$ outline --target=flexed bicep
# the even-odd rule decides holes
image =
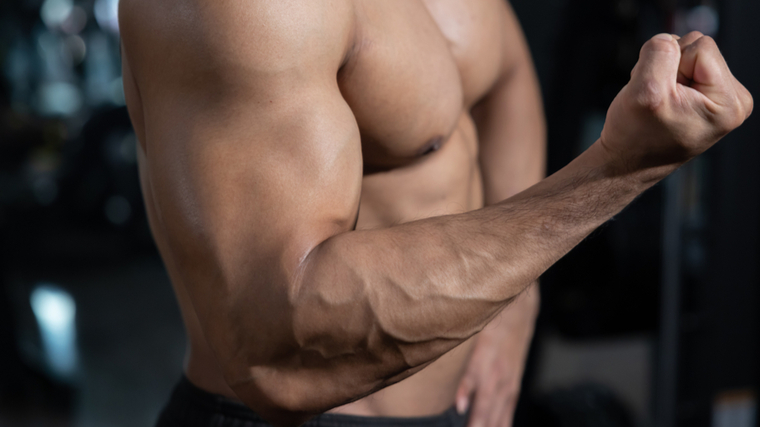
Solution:
[[[142,19],[133,8],[122,6],[123,38],[129,109],[141,140],[140,170],[154,234],[166,263],[174,266],[175,277],[189,296],[203,330],[229,382],[235,383],[243,373],[226,371],[229,366],[265,365],[277,359],[292,341],[287,323],[290,295],[297,288],[300,265],[311,250],[327,238],[352,229],[358,209],[362,170],[359,132],[353,114],[341,95],[335,77],[344,55],[347,25],[334,10],[317,16],[310,4],[288,9],[285,17],[273,7],[252,17],[241,16],[243,8],[217,8],[213,11],[184,5],[186,14],[168,13],[169,21],[156,28],[149,27],[157,14]],[[288,32],[300,14],[309,14],[309,20]],[[313,22],[321,18],[323,29]]]

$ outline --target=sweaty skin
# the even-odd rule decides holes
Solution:
[[[511,15],[500,2],[350,1],[169,1],[125,0],[120,3],[125,93],[140,144],[140,175],[151,227],[178,296],[191,339],[187,373],[193,382],[213,392],[233,394],[275,425],[297,425],[315,414],[353,402],[339,411],[392,414],[396,404],[438,413],[451,404],[474,337],[566,252],[640,194],[743,122],[752,110],[752,97],[732,76],[713,40],[694,33],[678,41],[666,34],[645,44],[631,80],[612,104],[601,139],[562,170],[508,199],[483,208],[485,200],[506,194],[511,172],[500,171],[498,155],[511,151],[509,144],[496,144],[507,125],[500,115],[521,109],[508,94],[516,88],[506,82],[524,72],[505,39],[515,34]],[[383,389],[418,372],[391,392]]]

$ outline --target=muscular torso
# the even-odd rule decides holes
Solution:
[[[357,229],[380,228],[427,217],[469,211],[483,206],[483,190],[478,159],[477,129],[469,111],[496,84],[501,68],[500,36],[504,4],[499,0],[357,1],[353,34],[346,51],[346,59],[337,76],[341,92],[355,116],[361,135],[364,171]],[[418,374],[356,402],[337,408],[332,411],[364,415],[415,416],[439,413],[452,405],[456,389],[472,346],[471,340],[437,360]],[[154,234],[172,279],[189,336],[186,372],[190,380],[203,389],[233,397],[207,344],[189,298],[168,253],[162,249],[165,238],[159,228],[154,228]],[[151,201],[150,179],[142,167],[141,176],[149,216],[155,221],[156,207]],[[137,89],[129,78],[124,78],[128,101],[139,97],[129,95]],[[143,107],[133,101],[129,106],[132,113]],[[135,123],[138,136],[145,134],[139,123]],[[145,144],[142,140],[141,162],[145,161]]]

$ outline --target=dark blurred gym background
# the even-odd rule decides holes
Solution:
[[[12,0],[0,4],[0,426],[151,426],[181,371],[185,340],[177,306],[147,227],[136,174],[134,136],[127,117],[121,85],[116,0]],[[594,234],[545,274],[542,283],[543,306],[524,384],[516,426],[621,427],[629,426],[756,427],[759,378],[758,226],[760,202],[760,121],[757,114],[715,148],[646,194]],[[549,172],[557,170],[595,140],[603,127],[606,108],[627,80],[641,44],[655,33],[699,30],[716,38],[735,74],[757,98],[760,94],[760,1],[754,0],[516,0],[512,1],[530,43],[542,85],[549,127]]]

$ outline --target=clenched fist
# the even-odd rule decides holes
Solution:
[[[643,46],[638,63],[632,71],[631,80],[621,91],[610,106],[600,141],[622,173],[651,171],[654,175],[646,178],[659,179],[658,169],[665,169],[664,174],[705,151],[749,117],[753,108],[753,98],[747,90],[731,73],[714,40],[697,32],[693,32],[681,38],[665,34],[656,35]]]

